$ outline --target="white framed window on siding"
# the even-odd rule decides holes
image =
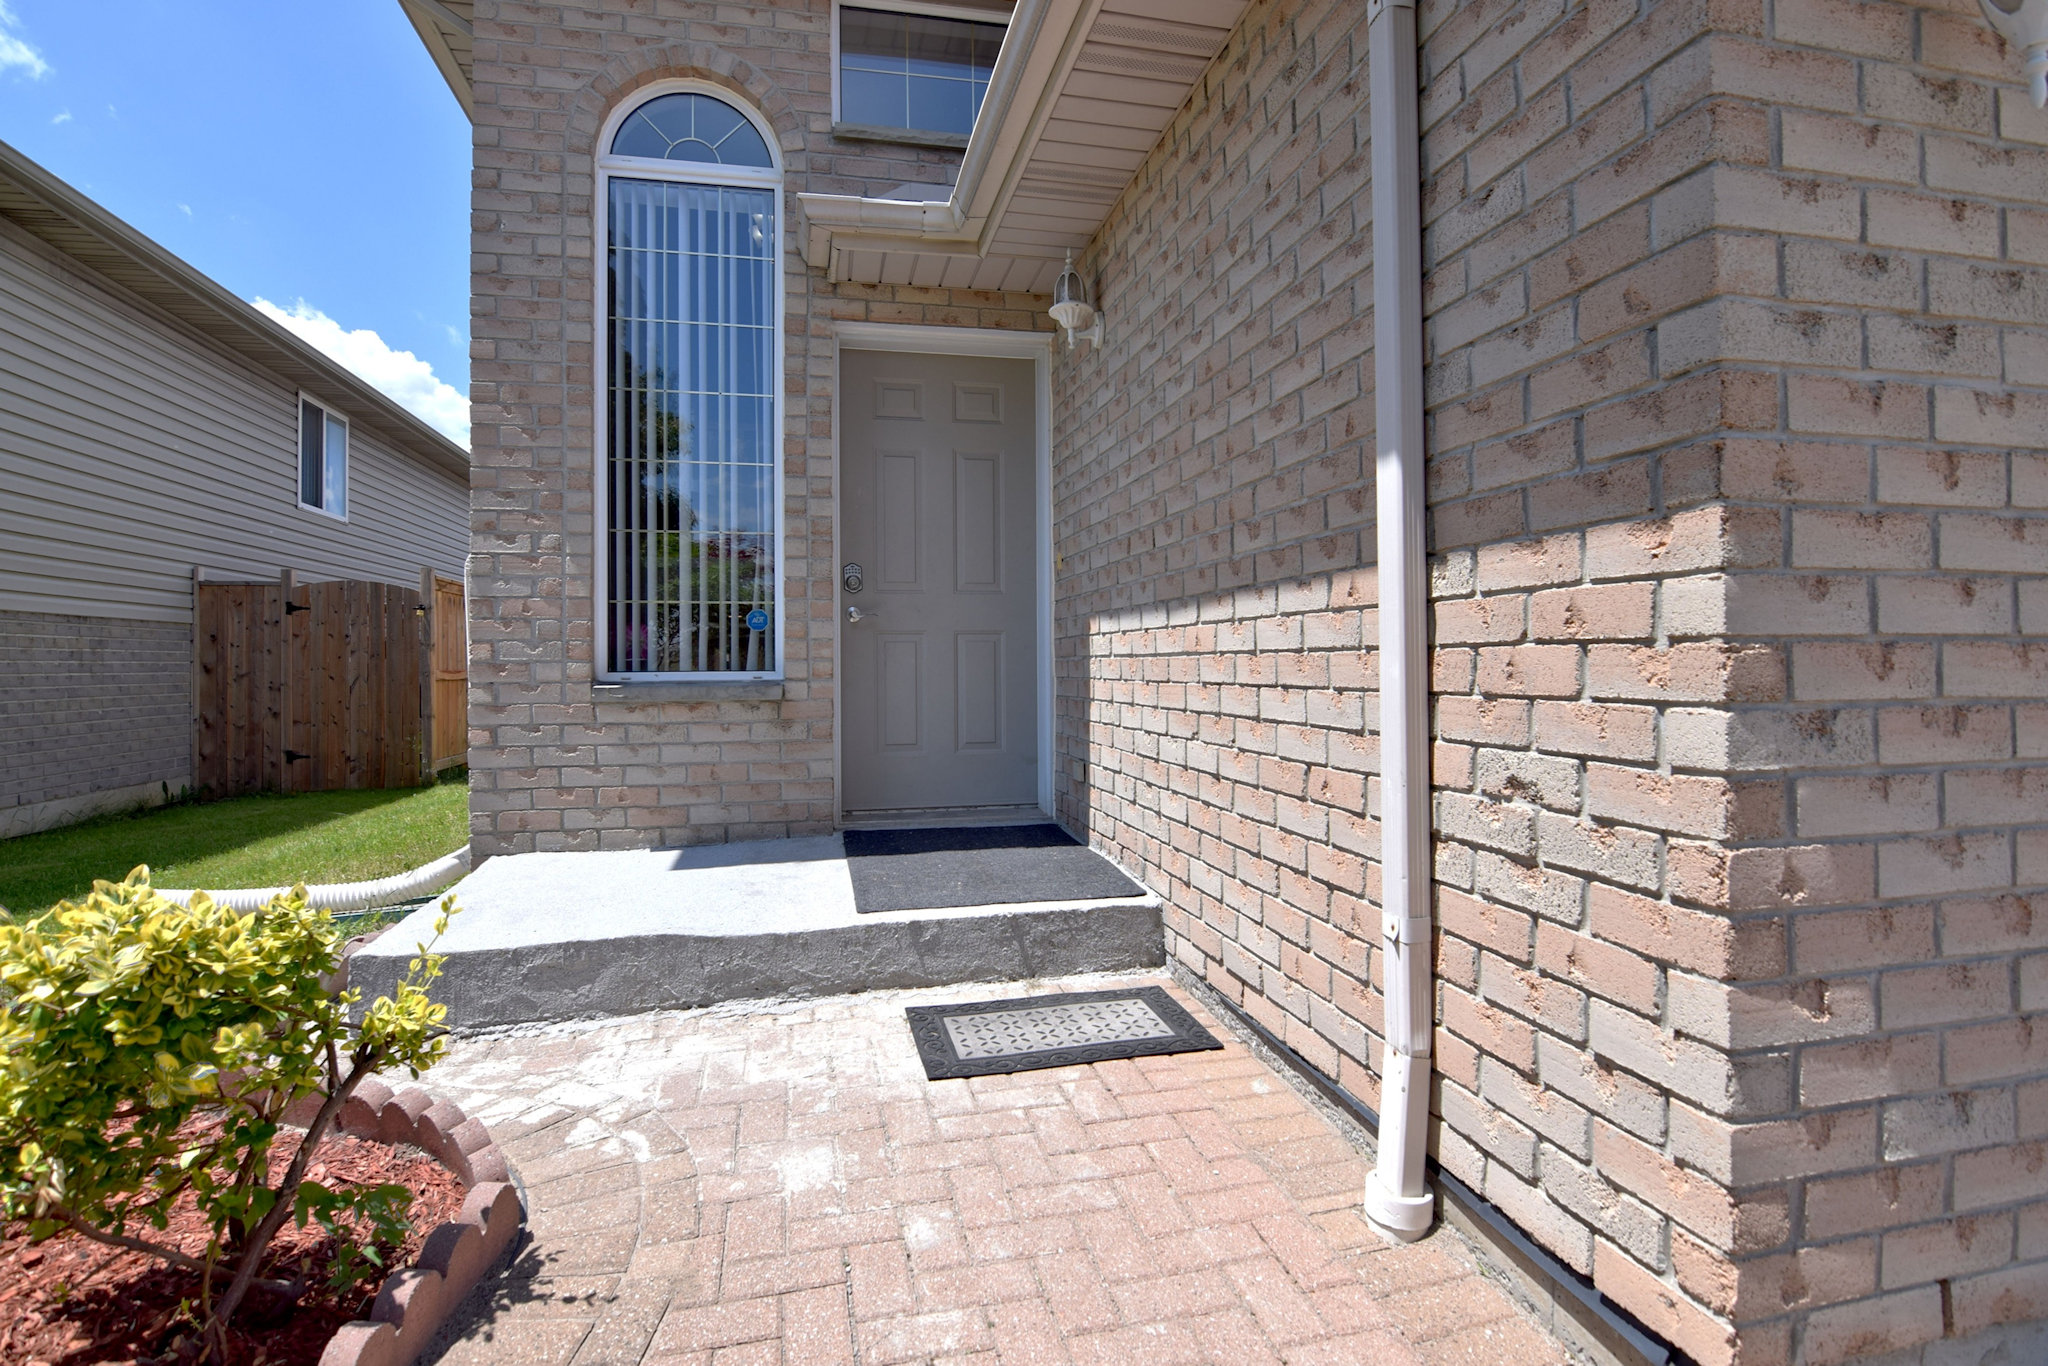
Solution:
[[[315,400],[302,394],[299,399],[299,506],[346,521],[348,514],[349,420]]]
[[[1007,8],[920,2],[916,0],[841,0],[835,11],[834,42],[835,120],[858,128],[967,137],[979,113],[1007,27]]]
[[[767,130],[720,93],[674,82],[610,121],[599,144],[598,231],[605,250],[606,282],[598,343],[597,487],[601,490],[597,628],[598,673],[606,679],[776,679],[782,676],[780,403],[782,356],[781,178]]]

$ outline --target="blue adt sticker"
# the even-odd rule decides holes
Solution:
[[[765,610],[757,608],[749,612],[745,620],[747,628],[757,632],[766,630],[769,623],[769,615]]]

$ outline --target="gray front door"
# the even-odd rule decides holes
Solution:
[[[1024,360],[844,350],[840,374],[842,486],[838,609],[841,617],[843,798],[847,814],[949,808],[1029,806],[1038,802],[1036,587],[1037,496],[1033,366]],[[845,574],[859,565],[859,591],[850,591]]]

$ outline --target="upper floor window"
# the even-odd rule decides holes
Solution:
[[[781,674],[779,396],[781,364],[780,177],[769,141],[752,119],[721,97],[689,90],[657,95],[623,115],[598,162],[606,293],[599,323],[599,672],[606,678],[777,677]]]
[[[299,501],[302,506],[345,520],[347,516],[348,419],[301,395],[299,419]]]
[[[1007,25],[969,16],[988,12],[933,4],[872,9],[843,4],[838,13],[838,122],[862,128],[967,137],[979,113]]]

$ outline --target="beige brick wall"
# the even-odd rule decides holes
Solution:
[[[1054,381],[1058,809],[1060,817],[1140,871],[1167,902],[1169,950],[1356,1092],[1377,1095],[1368,1061],[1379,1005],[1371,980],[1377,825],[1367,814],[1367,777],[1373,772],[1376,602],[1372,557],[1369,203],[1363,5],[1255,4],[1110,217],[1087,261],[1105,308],[1106,347],[1064,357]]]
[[[472,839],[479,854],[703,842],[830,830],[834,821],[831,537],[835,471],[831,448],[832,324],[844,319],[1020,329],[1049,328],[1043,300],[1020,295],[829,284],[796,254],[795,192],[878,193],[905,182],[948,182],[959,154],[831,137],[829,0],[748,4],[693,0],[609,0],[573,6],[477,0],[473,221],[472,397],[475,407],[470,586]],[[596,327],[591,209],[595,140],[606,114],[650,82],[671,75],[708,79],[761,112],[775,129],[787,172],[783,237],[786,291],[785,570],[787,682],[780,700],[593,703],[592,350]]]
[[[2027,1012],[2048,1009],[2048,933],[2033,930],[2048,881],[2048,595],[2045,429],[2048,134],[1970,4],[1466,2],[1422,8],[1435,618],[1440,1160],[1628,1310],[1700,1361],[1835,1361],[2048,1315],[2048,1059]],[[1375,783],[1372,551],[1362,6],[1258,4],[1116,210],[1090,257],[1110,321],[1106,352],[1062,367],[1058,402],[1062,810],[1169,893],[1174,953],[1368,1101],[1376,1097]]]

